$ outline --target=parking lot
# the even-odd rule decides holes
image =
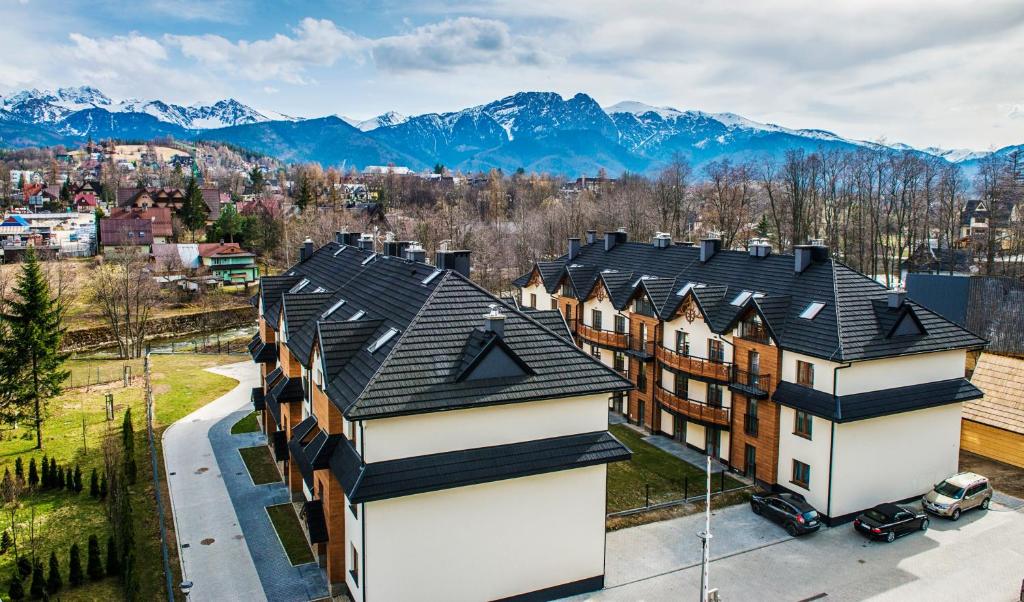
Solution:
[[[1024,500],[997,494],[989,511],[970,511],[957,522],[932,517],[929,531],[912,533],[891,543],[869,541],[854,532],[851,523],[793,539],[780,526],[754,515],[746,504],[719,510],[713,518],[712,562],[709,581],[725,600],[917,600],[921,599],[962,600],[1017,600],[1024,577]],[[695,533],[703,529],[703,514],[608,533],[605,590],[576,600],[626,600],[649,601],[699,599],[701,545]]]

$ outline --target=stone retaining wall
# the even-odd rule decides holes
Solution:
[[[147,326],[148,334],[146,339],[186,336],[240,327],[256,323],[257,316],[256,311],[252,306],[246,305],[213,311],[203,311],[151,319]],[[64,350],[76,352],[91,351],[117,344],[108,326],[69,330],[64,337]]]

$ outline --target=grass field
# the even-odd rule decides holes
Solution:
[[[69,390],[49,403],[49,417],[43,425],[43,450],[36,450],[32,430],[24,427],[0,432],[0,471],[9,466],[13,472],[15,459],[21,457],[27,469],[30,458],[40,459],[43,454],[56,458],[60,466],[81,466],[85,490],[81,494],[49,491],[24,495],[16,515],[19,549],[25,553],[33,508],[35,512],[35,553],[45,561],[52,550],[57,552],[66,584],[68,551],[72,543],[78,542],[84,554],[88,536],[95,533],[104,545],[109,531],[104,504],[88,495],[90,473],[93,467],[103,471],[101,441],[108,432],[119,435],[124,412],[131,407],[136,437],[138,481],[131,491],[134,510],[138,566],[141,586],[140,599],[153,601],[164,595],[164,580],[157,517],[145,425],[141,364],[133,386],[124,389],[121,383]],[[159,435],[168,425],[233,388],[237,381],[205,371],[207,367],[244,360],[241,356],[153,356],[156,440],[159,449]],[[60,600],[111,600],[121,598],[119,583],[112,578],[60,592]],[[6,584],[13,569],[14,553],[0,554],[0,592],[6,593]],[[97,360],[68,361],[69,369],[110,368]],[[105,393],[113,393],[115,418],[107,423],[104,402]],[[0,529],[10,530],[10,513],[4,511],[0,516]],[[172,569],[178,571],[176,544],[171,540]],[[164,486],[163,491],[165,507],[169,507]],[[167,529],[174,529],[168,515]]]
[[[289,503],[267,507],[267,511],[273,525],[283,545],[291,563],[295,565],[308,563],[314,560],[312,553],[299,524],[297,515]]]
[[[281,482],[281,476],[270,454],[269,448],[263,444],[258,446],[239,449],[239,452],[255,485],[259,485],[277,482]]]
[[[257,432],[259,429],[256,413],[252,412],[233,425],[231,429],[231,434],[241,434],[253,432]]]
[[[630,462],[616,462],[608,466],[607,512],[615,512],[644,506],[647,499],[647,486],[649,486],[649,500],[651,504],[683,498],[684,488],[689,496],[698,495],[705,492],[705,472],[643,441],[642,436],[636,431],[624,425],[612,425],[609,430],[634,453]],[[740,482],[727,476],[725,480],[725,489],[741,486]],[[712,483],[712,491],[717,490],[719,481],[716,476]]]

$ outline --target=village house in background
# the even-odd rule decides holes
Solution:
[[[434,266],[425,262],[425,250],[406,241],[388,241],[378,250],[371,236],[339,233],[338,240],[316,249],[310,240],[300,250],[300,261],[280,275],[262,278],[258,295],[259,329],[249,348],[261,368],[262,386],[252,390],[253,403],[294,500],[302,502],[301,521],[334,593],[346,592],[354,600],[447,600],[552,599],[602,588],[604,579],[606,463],[629,458],[631,453],[607,431],[609,396],[626,392],[631,383],[574,347],[561,320],[535,320],[540,312],[526,312],[505,304],[469,280],[469,251],[438,251]]]
[[[821,242],[797,246],[793,255],[776,254],[765,240],[754,239],[745,251],[722,249],[718,238],[680,244],[661,233],[648,242],[629,242],[625,232],[589,233],[585,240],[569,238],[567,253],[554,261],[540,262],[515,282],[520,306],[560,310],[580,346],[604,364],[629,377],[636,389],[613,399],[609,407],[637,425],[708,454],[770,488],[802,494],[832,525],[849,519],[881,500],[901,500],[919,496],[936,482],[957,471],[962,403],[982,397],[981,391],[964,378],[966,352],[982,348],[985,341],[950,320],[834,260]]]

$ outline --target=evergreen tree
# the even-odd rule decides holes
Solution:
[[[81,586],[84,582],[84,576],[82,569],[80,555],[80,551],[78,543],[71,545],[69,557],[69,584],[73,587]]]
[[[243,222],[237,211],[233,205],[227,205],[222,210],[220,215],[213,225],[209,233],[213,238],[208,238],[208,242],[217,242],[221,239],[225,239],[228,242],[235,242],[235,239],[242,231]]]
[[[755,228],[755,231],[759,237],[763,238],[767,237],[770,230],[770,226],[766,215],[762,215],[760,219]]]
[[[47,580],[47,592],[52,595],[58,593],[63,586],[63,581],[61,576],[59,563],[55,552],[51,552],[49,560],[49,572]]]
[[[50,487],[52,483],[52,481],[49,470],[50,468],[48,456],[44,453],[40,467],[41,476],[38,480],[42,488],[46,489]]]
[[[49,478],[50,480],[49,487],[54,488],[58,488],[63,486],[63,481],[58,479],[58,470],[57,463],[55,458],[51,458],[49,465]]]
[[[32,565],[28,557],[23,556],[18,558],[16,564],[17,570],[19,574],[22,579],[27,578],[31,574],[32,570]]]
[[[88,551],[87,572],[90,579],[94,581],[102,579],[105,575],[101,560],[101,554],[98,539],[95,535],[90,535],[88,542]]]
[[[21,578],[18,572],[16,571],[11,578],[8,591],[8,597],[10,600],[17,601],[24,600],[25,596]]]
[[[71,190],[70,173],[61,186],[59,194],[59,199],[65,206],[71,202]]]
[[[46,581],[42,563],[36,562],[33,570],[30,588],[30,597],[33,599],[38,600],[42,598],[46,590]]]
[[[34,487],[39,484],[39,480],[40,481],[36,465],[35,458],[31,458],[29,464],[29,470],[28,483],[30,487]]]
[[[297,192],[295,196],[295,205],[303,212],[308,206],[314,202],[314,194],[312,185],[309,178],[304,174],[300,172],[297,177],[299,179]]]
[[[90,488],[89,493],[91,498],[99,498],[100,495],[99,480],[98,472],[96,468],[93,468],[91,472],[90,481]]]
[[[51,474],[51,487],[54,489],[63,489],[64,485],[64,478],[63,467],[57,467]]]
[[[106,473],[104,472],[101,478],[99,490],[99,496],[101,500],[106,499],[108,492],[108,485]]]
[[[64,307],[60,298],[52,293],[34,250],[30,246],[25,257],[12,299],[6,301],[0,314],[4,334],[8,337],[0,349],[0,395],[6,408],[15,414],[8,419],[17,419],[20,415],[33,417],[36,434],[36,449],[42,449],[42,428],[46,405],[49,399],[59,394],[69,372],[62,367],[69,354],[60,351],[65,329],[63,323]]]
[[[196,180],[193,176],[188,182],[185,193],[185,197],[181,208],[178,213],[182,223],[186,229],[190,231],[192,235],[192,242],[196,241],[196,232],[205,226],[208,210],[203,199],[201,190]]]
[[[249,177],[251,182],[253,194],[259,194],[263,192],[265,184],[264,174],[258,165],[253,167],[249,173]]]
[[[137,479],[137,470],[134,445],[134,431],[130,407],[125,413],[122,429],[124,462],[124,473],[127,480],[128,484],[135,484]]]
[[[9,531],[4,530],[0,539],[0,554],[6,553],[6,551],[10,548],[12,544],[12,540]]]
[[[20,456],[15,459],[15,476],[20,479],[24,480],[25,477],[24,472],[24,466],[22,458]]]
[[[113,535],[109,536],[108,535],[106,561],[106,570],[108,576],[116,576],[120,574],[120,560],[116,544]]]
[[[73,491],[76,493],[80,493],[83,489],[83,483],[82,472],[80,466],[76,465],[74,472],[73,485]]]
[[[65,471],[65,478],[64,489],[71,492],[75,491],[74,473],[69,466]]]

